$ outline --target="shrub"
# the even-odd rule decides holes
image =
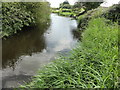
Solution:
[[[5,36],[13,35],[13,34],[22,29],[23,28],[21,27],[34,25],[38,23],[43,23],[47,22],[47,20],[49,17],[49,4],[46,2],[33,3],[27,2],[5,2],[3,3],[2,4],[2,16],[3,14],[2,21],[3,26],[2,31],[2,37]]]

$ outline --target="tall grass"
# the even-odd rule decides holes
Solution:
[[[87,27],[83,34],[82,42],[80,42],[78,46],[73,50],[72,51],[70,56],[66,58],[64,57],[58,59],[53,62],[52,64],[48,65],[43,69],[39,71],[37,77],[36,75],[32,82],[25,86],[21,86],[24,88],[119,88],[119,83],[118,78],[119,80],[120,73],[118,69],[119,68],[118,53],[118,25],[115,23],[113,23],[103,18],[101,18],[91,19]]]

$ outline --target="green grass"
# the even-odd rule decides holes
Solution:
[[[70,12],[59,12],[59,15],[64,16],[70,16],[74,13]]]
[[[120,87],[119,84],[120,82],[118,81],[119,79],[120,73],[118,67],[119,69],[118,50],[118,25],[117,23],[113,23],[103,18],[97,18],[89,21],[88,27],[86,29],[83,34],[82,42],[80,42],[78,46],[74,49],[71,51],[71,55],[68,57],[62,57],[54,61],[52,64],[48,65],[38,72],[38,75],[36,76],[35,77],[32,82],[31,82],[25,86],[22,86],[22,88],[116,88]]]
[[[52,13],[59,13],[59,10],[52,10]]]

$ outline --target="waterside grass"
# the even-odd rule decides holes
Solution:
[[[82,40],[76,48],[71,51],[71,55],[69,57],[65,58],[66,57],[59,58],[51,63],[53,64],[48,65],[44,68],[38,72],[37,76],[35,76],[35,77],[32,82],[31,82],[25,86],[21,86],[21,88],[46,88],[120,88],[119,84],[120,84],[119,79],[120,74],[119,67],[120,67],[118,57],[118,24],[110,21],[103,18],[98,18],[90,20],[86,29],[83,33],[82,36],[83,36]]]

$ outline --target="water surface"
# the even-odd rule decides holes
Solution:
[[[58,52],[66,52],[70,50],[74,47],[78,40],[73,32],[77,29],[77,24],[76,20],[72,20],[71,18],[59,16],[55,14],[51,14],[51,19],[50,26],[42,25],[44,26],[40,25],[39,27],[25,28],[24,32],[22,32],[5,40],[2,41],[2,47],[3,45],[2,52],[3,50],[2,57],[2,64],[3,82],[3,87],[17,87],[19,83],[20,84],[21,84],[20,80],[25,80],[25,78],[29,78],[33,75],[35,75],[39,68],[51,62],[56,56]]]

